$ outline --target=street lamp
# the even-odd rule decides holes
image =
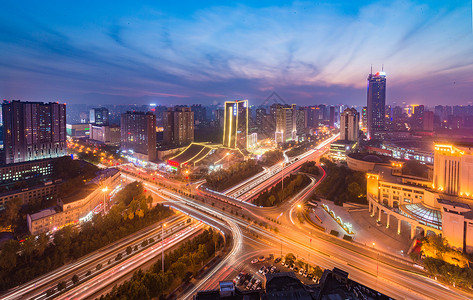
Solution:
[[[164,232],[164,228],[166,225],[167,224],[163,223],[162,228],[161,240],[162,254],[162,271],[164,275],[164,246],[163,242]]]

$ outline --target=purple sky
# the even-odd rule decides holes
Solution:
[[[256,1],[250,1],[224,6],[219,2],[198,5],[196,1],[156,2],[121,5],[117,1],[99,5],[96,1],[81,1],[77,3],[66,1],[10,1],[2,4],[0,30],[0,98],[75,103],[135,103],[144,104],[152,102],[163,105],[191,103],[214,104],[237,98],[249,99],[251,104],[259,104],[274,90],[288,102],[309,105],[321,103],[359,105],[366,104],[366,79],[372,63],[374,71],[380,70],[382,63],[387,74],[387,102],[434,105],[439,104],[470,104],[473,100],[473,45],[471,1],[327,1],[316,2]]]

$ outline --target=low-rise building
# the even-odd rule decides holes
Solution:
[[[412,239],[418,234],[441,234],[453,248],[473,254],[473,145],[468,144],[435,144],[433,180],[408,176],[396,175],[397,165],[385,166],[375,166],[374,170],[367,174],[367,196],[371,216],[376,217],[380,223],[385,218],[386,227],[390,227],[393,216],[397,222],[398,233],[401,233],[401,225],[403,221],[410,227]]]
[[[16,190],[0,194],[0,210],[6,205],[6,203],[16,198],[20,199],[22,206],[29,203],[36,199],[51,199],[56,197],[58,189],[58,184],[50,182],[43,185],[36,186],[32,187],[24,188],[20,190]]]
[[[66,130],[67,136],[69,136],[73,138],[81,138],[88,137],[90,132],[90,125],[87,123],[80,123],[78,124],[66,124]]]
[[[89,139],[92,140],[97,141],[104,144],[111,145],[119,145],[120,143],[121,135],[120,128],[119,126],[97,125],[90,124],[90,132]]]
[[[114,189],[120,182],[120,173],[118,169],[112,168],[100,171],[98,175],[92,180],[78,193],[70,197],[59,199],[55,207],[46,209],[36,213],[27,215],[27,221],[29,232],[33,235],[49,232],[71,224],[77,224],[83,221],[89,220],[98,209],[105,205],[106,193]],[[106,192],[102,189],[107,186]]]

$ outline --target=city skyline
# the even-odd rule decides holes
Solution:
[[[361,6],[351,3],[261,3],[256,6],[246,2],[226,7],[213,4],[198,8],[195,3],[132,6],[83,3],[65,7],[63,3],[44,5],[32,3],[20,7],[10,2],[4,7],[0,32],[0,96],[7,100],[18,99],[26,101],[61,101],[70,104],[80,103],[93,104],[155,103],[159,105],[200,103],[208,105],[235,99],[247,99],[256,105],[262,102],[271,91],[276,90],[287,102],[309,105],[316,103],[362,105],[366,102],[366,78],[372,64],[375,72],[383,65],[388,77],[386,103],[399,105],[403,102],[430,105],[452,103],[462,105],[471,104],[472,59],[473,39],[471,24],[471,8],[469,4],[413,1],[400,1],[385,3],[370,1]]]

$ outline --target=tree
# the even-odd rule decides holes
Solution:
[[[35,238],[34,236],[28,236],[22,244],[22,249],[25,256],[28,257],[29,262],[31,262],[33,254],[35,250],[36,245]]]
[[[3,246],[2,250],[0,254],[0,267],[5,270],[9,271],[15,267],[17,262],[17,253],[20,247],[20,245],[18,241],[14,240],[9,240],[3,244]]]
[[[5,208],[2,215],[0,221],[1,219],[2,226],[6,227],[11,225],[12,227],[16,227],[16,222],[18,218],[22,202],[21,201],[18,197],[15,197],[7,202],[4,206]]]
[[[36,242],[36,249],[35,249],[38,256],[42,256],[47,247],[49,243],[49,240],[48,235],[47,237],[45,233],[43,233],[39,235]]]
[[[97,264],[96,269],[98,271],[102,268],[102,264],[98,263],[100,264]]]
[[[131,246],[128,246],[126,249],[127,256],[128,254],[129,256],[132,252],[132,250]]]

